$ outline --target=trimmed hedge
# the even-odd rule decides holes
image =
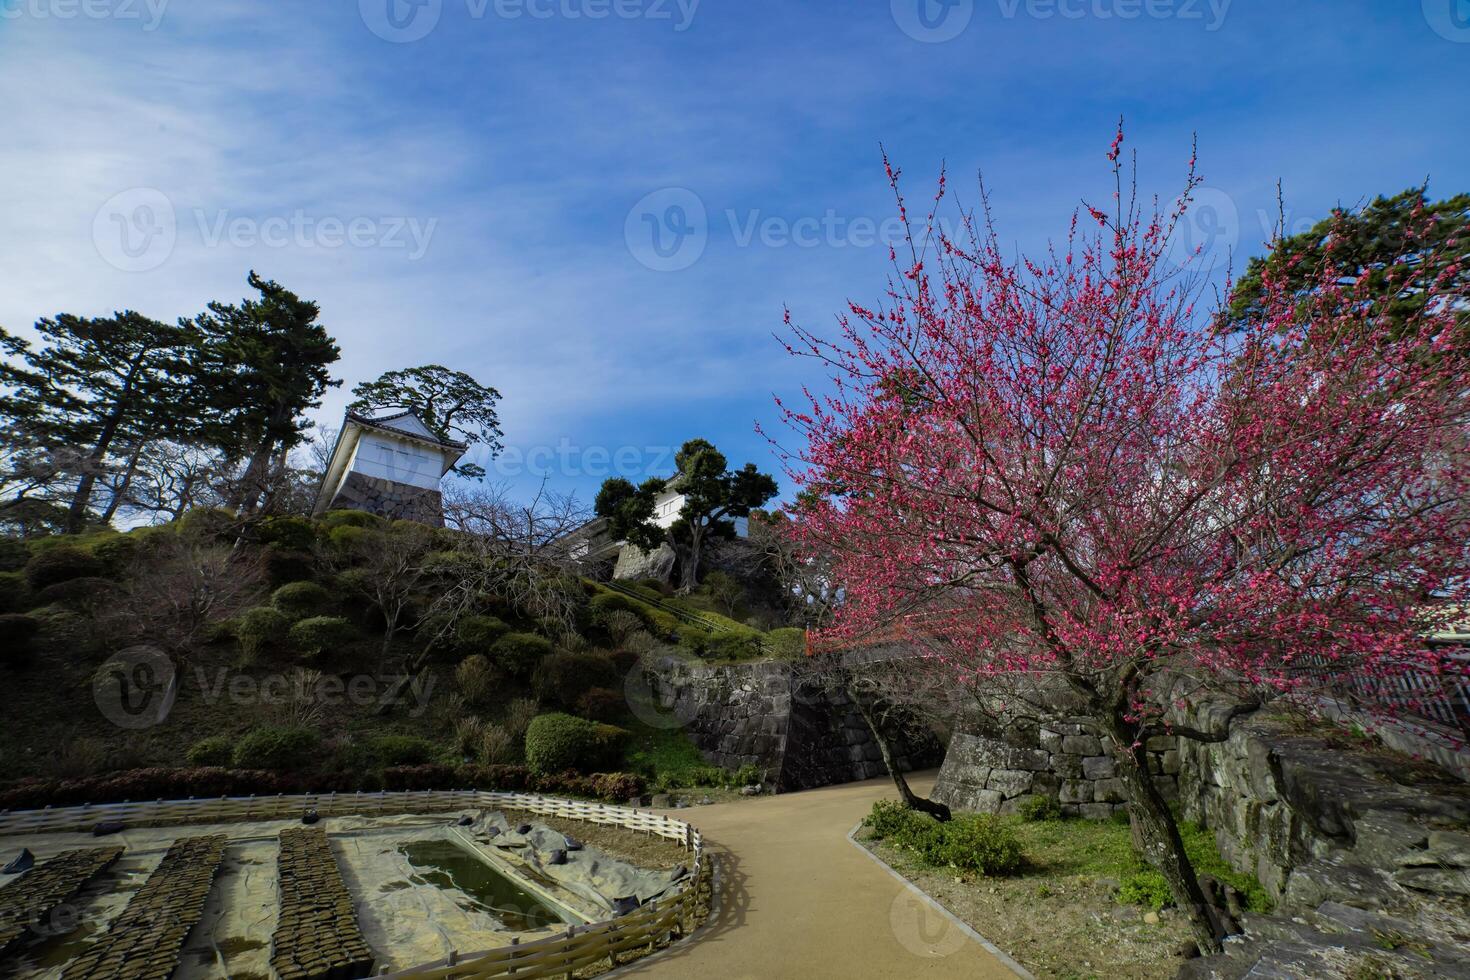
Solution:
[[[490,648],[490,659],[497,667],[514,676],[524,678],[532,674],[538,664],[553,652],[553,645],[549,640],[536,634],[524,633],[510,633],[497,640]]]
[[[267,726],[251,730],[236,744],[232,756],[232,763],[239,769],[298,770],[309,766],[318,744],[318,736],[314,731],[302,728]]]
[[[560,713],[551,713],[538,716],[530,723],[525,738],[526,763],[534,773],[543,774],[569,771],[589,772],[619,760],[628,733],[623,729]]]
[[[372,741],[372,750],[377,759],[386,766],[409,766],[429,763],[438,753],[435,744],[427,739],[410,735],[380,735]]]
[[[533,688],[540,701],[565,709],[574,709],[584,694],[594,688],[614,689],[618,686],[620,678],[616,666],[605,656],[593,653],[557,653],[544,659],[536,668],[533,679]]]
[[[749,660],[758,659],[764,654],[760,634],[753,630],[733,630],[729,632],[714,634],[705,641],[703,655],[711,659],[734,660]]]
[[[487,653],[498,640],[510,633],[510,627],[503,621],[497,617],[485,615],[472,615],[463,618],[455,627],[454,634],[455,645],[459,653],[466,655]]]
[[[79,548],[68,546],[58,546],[47,550],[31,558],[25,566],[25,575],[30,588],[37,592],[50,586],[73,579],[101,577],[106,570],[104,563],[92,554]]]
[[[76,779],[30,778],[0,790],[0,810],[28,810],[48,807],[140,801],[275,795],[281,793],[347,793],[366,788],[360,772],[331,776],[208,767],[150,768]],[[585,776],[569,773],[537,775],[524,766],[451,766],[431,765],[385,768],[381,788],[395,791],[480,789],[580,796],[619,802],[642,795],[647,787],[641,776],[625,773],[596,773]]]
[[[85,576],[54,583],[36,592],[31,600],[37,607],[57,604],[75,608],[88,608],[94,604],[108,601],[116,597],[121,591],[121,586],[113,580],[98,576]]]
[[[313,581],[295,581],[277,588],[271,595],[271,605],[289,616],[298,619],[319,614],[332,605],[332,597],[328,590]]]
[[[289,617],[274,607],[262,606],[247,610],[239,619],[236,636],[247,656],[253,657],[264,651],[276,648],[284,642],[292,625]]]
[[[261,522],[256,529],[257,538],[262,544],[273,545],[289,551],[309,551],[315,544],[317,531],[316,526],[310,521],[304,518],[293,516],[279,516],[268,518]]]
[[[236,741],[228,736],[208,736],[194,743],[186,754],[186,759],[192,767],[228,767],[232,760]]]
[[[619,802],[641,796],[647,789],[646,781],[636,774],[618,772],[581,775],[574,772],[540,774],[523,765],[425,765],[412,767],[395,767],[384,770],[384,787],[393,791],[422,791],[440,789],[480,789],[513,792],[530,792],[587,797]]]
[[[624,715],[628,709],[627,698],[617,690],[599,687],[594,687],[584,692],[579,698],[576,706],[579,714],[594,721],[609,722],[615,721]]]
[[[334,652],[350,643],[357,635],[355,628],[346,618],[331,616],[316,616],[299,621],[290,627],[288,636],[291,643],[302,656],[314,658],[328,652]]]

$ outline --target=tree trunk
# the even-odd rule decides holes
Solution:
[[[1123,783],[1129,798],[1129,808],[1135,843],[1141,846],[1143,858],[1165,878],[1176,905],[1188,918],[1196,942],[1203,955],[1222,953],[1223,930],[1215,913],[1208,903],[1188,857],[1173,814],[1155,785],[1148,768],[1146,747],[1136,742],[1130,727],[1124,720],[1114,718],[1111,725],[1110,749],[1117,768],[1117,776]]]
[[[139,467],[143,450],[140,445],[131,455],[128,465],[122,478],[101,518],[103,525],[109,525],[127,494]]]
[[[895,759],[889,741],[867,707],[855,691],[849,689],[847,693],[872,733],[880,751],[884,763],[904,803],[908,808],[929,814],[941,822],[949,822],[953,815],[947,805],[919,796],[913,792]]]

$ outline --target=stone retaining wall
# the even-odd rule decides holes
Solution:
[[[1059,801],[1064,815],[1103,819],[1124,808],[1125,790],[1116,775],[1114,760],[1105,754],[1099,736],[1084,725],[1055,723],[1042,727],[1021,723],[987,734],[955,733],[945,756],[933,797],[955,809],[979,812],[1013,813],[1032,797],[1048,797]],[[1156,783],[1167,799],[1177,798],[1181,757],[1176,738],[1156,738],[1149,743],[1149,757]]]
[[[442,495],[438,490],[426,489],[350,472],[329,505],[333,509],[350,509],[366,511],[389,519],[404,519],[436,527],[444,525]]]
[[[704,665],[668,658],[649,673],[656,701],[669,723],[681,725],[709,762],[731,770],[750,764],[762,771],[765,781],[782,792],[878,777],[887,773],[879,748],[864,720],[844,695],[825,692],[812,682],[806,665],[779,661],[721,666]],[[919,768],[938,760],[938,742],[922,744],[904,742],[898,746],[898,763],[904,770]]]

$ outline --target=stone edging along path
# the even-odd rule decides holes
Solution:
[[[952,928],[976,942],[1023,980],[1035,980],[1034,976],[1019,963],[950,911],[938,901],[902,875],[879,856],[855,838],[863,825],[861,821],[854,825],[847,835],[848,842],[868,858],[879,865],[888,874],[914,896],[915,901],[947,920],[948,928]]]

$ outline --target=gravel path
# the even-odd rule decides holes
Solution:
[[[721,980],[918,977],[1013,978],[1016,974],[966,929],[934,910],[847,837],[877,799],[897,795],[887,778],[765,798],[670,811],[698,827],[717,859],[717,897],[715,915],[693,940],[623,969],[616,976],[670,978],[717,977]],[[933,773],[912,780],[916,789],[929,789]]]

